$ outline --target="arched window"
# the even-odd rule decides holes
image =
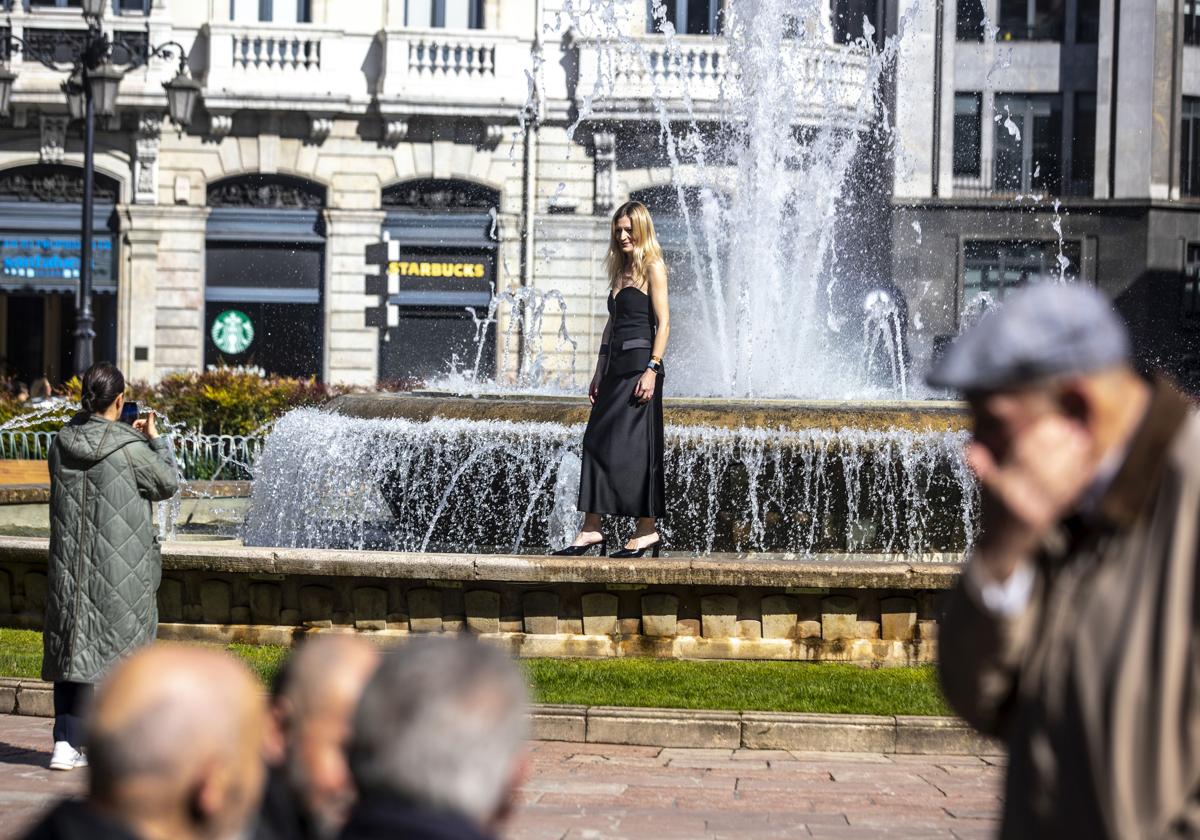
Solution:
[[[81,203],[83,196],[83,172],[81,168],[66,165],[38,164],[0,170],[0,201],[38,202],[47,203]],[[115,204],[119,198],[119,184],[115,179],[97,172],[93,182],[93,193],[94,201],[101,204]]]
[[[305,179],[284,175],[248,174],[211,183],[207,190],[207,204],[211,207],[239,208],[273,210],[284,209],[317,210],[325,206],[326,192],[323,187]]]
[[[470,181],[445,179],[417,179],[398,183],[385,188],[382,193],[382,203],[385,208],[401,208],[443,213],[486,213],[500,205],[500,194],[498,190]]]

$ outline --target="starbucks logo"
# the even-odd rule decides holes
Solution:
[[[211,336],[216,347],[226,354],[235,355],[243,353],[250,347],[255,335],[253,324],[246,314],[238,310],[227,310],[216,317],[212,323]]]

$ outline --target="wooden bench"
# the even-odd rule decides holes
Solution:
[[[42,460],[2,459],[0,463],[0,485],[27,484],[49,484],[48,461]]]

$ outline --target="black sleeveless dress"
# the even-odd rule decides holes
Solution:
[[[607,299],[612,325],[608,361],[584,436],[578,509],[583,512],[638,517],[660,517],[665,513],[663,459],[663,372],[658,373],[654,397],[643,405],[632,394],[649,361],[657,323],[649,296],[633,287],[625,287]]]

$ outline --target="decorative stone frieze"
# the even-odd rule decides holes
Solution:
[[[222,140],[232,132],[233,124],[233,115],[230,113],[209,113],[209,126],[208,135],[214,141],[218,142]]]
[[[402,118],[395,119],[385,119],[383,123],[382,140],[383,145],[390,146],[394,146],[404,141],[408,138],[409,128],[409,120]]]
[[[328,138],[333,129],[333,118],[310,116],[308,142],[312,144],[320,145]]]
[[[159,111],[139,113],[136,137],[136,153],[134,163],[134,202],[141,204],[156,204],[158,199],[158,169],[162,116]]]
[[[616,205],[617,185],[616,162],[616,135],[608,130],[593,133],[594,161],[594,209],[596,214],[603,215],[612,212]]]
[[[69,120],[67,116],[54,114],[40,114],[40,142],[39,157],[42,163],[58,164],[63,161],[65,151],[66,133]]]

